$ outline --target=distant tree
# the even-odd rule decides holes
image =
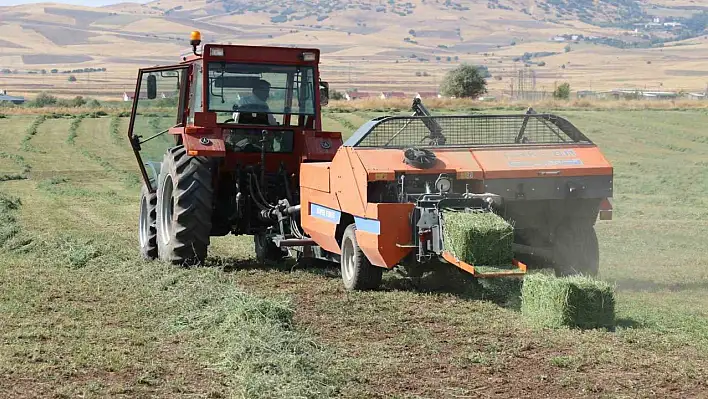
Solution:
[[[42,69],[41,72],[42,75],[47,74],[47,70],[46,69]]]
[[[32,100],[27,103],[28,106],[34,108],[41,108],[56,105],[58,100],[56,97],[45,92],[41,92]]]
[[[412,36],[416,37],[414,36],[416,36],[416,31],[412,29],[410,29],[408,33]]]
[[[90,108],[97,108],[101,107],[101,103],[97,100],[95,99],[91,99],[86,105]]]
[[[71,82],[76,82],[77,80],[77,79],[74,75],[70,75],[68,78],[68,81]]]
[[[564,51],[567,53],[571,52],[572,50],[572,48],[570,44],[568,44],[564,47]]]
[[[537,64],[540,67],[546,66],[546,62],[544,61],[542,61]]]
[[[570,93],[571,91],[570,84],[567,82],[560,84],[553,92],[553,96],[555,99],[568,100],[570,97]]]
[[[53,74],[57,74],[59,72],[58,69],[52,69],[50,72]]]
[[[330,93],[330,97],[329,98],[336,101],[345,99],[344,93],[334,90],[333,89]]]
[[[84,106],[87,102],[82,96],[76,96],[76,97],[69,101],[69,106],[72,107],[80,107]]]
[[[479,66],[464,63],[446,74],[440,88],[440,92],[446,96],[461,98],[475,98],[487,92],[486,87],[487,83]]]

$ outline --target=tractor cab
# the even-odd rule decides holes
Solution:
[[[199,53],[201,33],[192,32],[192,54],[182,56],[182,62],[178,65],[140,69],[136,88],[129,134],[145,181],[151,190],[159,172],[157,168],[166,149],[175,144],[184,145],[191,156],[201,155],[223,157],[230,163],[241,161],[250,154],[284,154],[267,159],[277,166],[284,162],[294,170],[302,159],[321,159],[323,148],[335,150],[341,142],[340,133],[322,134],[321,106],[329,102],[329,85],[319,77],[319,49],[205,44]],[[311,148],[306,145],[316,136],[335,141]]]

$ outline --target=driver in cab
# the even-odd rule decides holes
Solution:
[[[270,95],[270,83],[262,79],[258,79],[252,88],[252,94],[243,98],[240,106],[235,104],[233,118],[238,123],[249,123],[258,124],[277,125],[275,118],[270,112],[269,106],[267,105],[267,101]]]

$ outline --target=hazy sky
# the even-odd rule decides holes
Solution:
[[[55,3],[69,4],[89,6],[102,6],[106,5],[119,3],[124,2],[145,3],[150,0],[130,0],[126,1],[116,0],[0,0],[0,6],[8,6],[24,4],[39,3],[46,3],[50,2]]]

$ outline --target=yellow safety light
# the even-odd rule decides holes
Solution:
[[[197,54],[197,48],[201,43],[202,38],[201,37],[201,32],[199,31],[192,31],[190,35],[190,44],[192,45],[194,54],[200,56],[200,54]]]
[[[192,45],[195,45],[195,41],[197,46],[200,44],[202,39],[200,31],[192,31],[190,37],[190,43],[191,41]]]

